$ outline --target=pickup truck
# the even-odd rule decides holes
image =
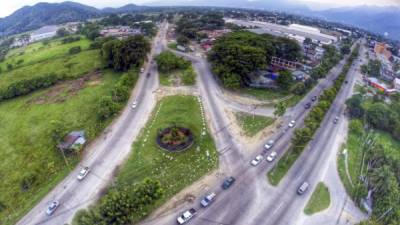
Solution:
[[[197,214],[197,211],[193,208],[190,209],[186,211],[179,217],[177,219],[178,224],[185,224],[187,222]]]

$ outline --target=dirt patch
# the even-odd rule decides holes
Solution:
[[[88,86],[93,86],[101,84],[101,78],[102,74],[100,70],[96,70],[78,79],[73,80],[63,81],[51,87],[42,95],[35,98],[31,99],[27,102],[29,105],[36,104],[42,104],[61,103],[67,100],[68,97],[76,95],[80,90]]]

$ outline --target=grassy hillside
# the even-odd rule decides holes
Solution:
[[[30,45],[25,48],[25,52],[22,56],[19,52],[23,52],[23,48],[15,49],[9,54],[4,62],[0,63],[0,67],[2,68],[2,72],[0,75],[0,89],[9,86],[11,83],[25,79],[36,77],[51,73],[66,75],[71,78],[78,77],[101,67],[100,56],[98,50],[87,50],[85,51],[90,43],[88,40],[82,40],[77,42],[66,44],[62,44],[57,40],[50,43],[48,46],[44,47],[42,42]],[[68,50],[73,46],[81,46],[83,50],[80,54],[73,55],[68,54]],[[13,69],[9,70],[7,68],[7,64],[13,64]],[[17,65],[18,60],[24,60],[21,64]]]

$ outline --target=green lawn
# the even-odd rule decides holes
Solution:
[[[304,213],[308,215],[311,215],[324,210],[328,208],[330,204],[330,195],[328,187],[323,183],[321,181],[317,186],[307,204],[305,208],[304,209]]]
[[[278,185],[281,180],[286,174],[294,162],[295,162],[299,155],[291,150],[290,148],[282,157],[277,163],[275,167],[267,173],[267,176],[269,181],[271,185],[276,186]]]
[[[94,139],[108,123],[100,124],[94,112],[97,112],[99,99],[109,92],[120,75],[106,71],[102,77],[87,82],[77,90],[72,88],[68,82],[51,88],[39,91],[29,95],[0,103],[0,153],[2,157],[0,168],[1,183],[0,188],[0,201],[5,204],[7,208],[0,212],[0,224],[15,224],[16,220],[22,216],[69,172],[65,165],[62,157],[56,149],[49,135],[49,129],[52,120],[62,120],[68,130],[84,129],[89,140]],[[26,191],[22,190],[21,185],[22,178],[31,177],[31,188]],[[78,157],[69,158],[72,167],[78,162]]]
[[[133,145],[132,154],[122,168],[117,179],[119,185],[131,184],[139,182],[148,177],[154,180],[159,180],[165,192],[163,198],[152,208],[154,209],[159,206],[181,190],[216,168],[218,163],[218,159],[216,149],[212,138],[207,130],[203,137],[201,133],[203,121],[199,103],[196,97],[188,96],[170,96],[162,99],[158,104],[150,120],[140,136]],[[158,148],[155,142],[155,138],[159,130],[174,124],[178,126],[188,127],[194,133],[195,141],[194,145],[186,151],[178,153],[169,153]]]
[[[239,125],[243,130],[244,131],[246,136],[250,136],[250,137],[255,135],[260,131],[269,126],[275,121],[275,119],[268,117],[255,115],[255,116],[251,114],[239,112],[240,113],[235,113],[236,120],[238,121]]]

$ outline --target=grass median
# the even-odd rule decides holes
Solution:
[[[330,195],[328,187],[323,183],[321,181],[317,186],[307,204],[305,208],[304,209],[304,213],[308,215],[311,215],[324,210],[328,208],[330,204]]]
[[[170,96],[162,99],[158,104],[151,118],[144,129],[141,135],[133,145],[132,154],[123,166],[117,177],[118,185],[130,185],[140,182],[146,178],[160,181],[165,193],[161,200],[151,207],[150,212],[165,202],[180,191],[213,170],[217,167],[218,159],[214,141],[205,127],[205,121],[197,98],[192,96]],[[171,153],[160,149],[156,143],[156,136],[159,130],[170,126],[175,125],[188,128],[194,133],[194,144],[189,149],[182,152]],[[206,132],[202,134],[204,128]]]

